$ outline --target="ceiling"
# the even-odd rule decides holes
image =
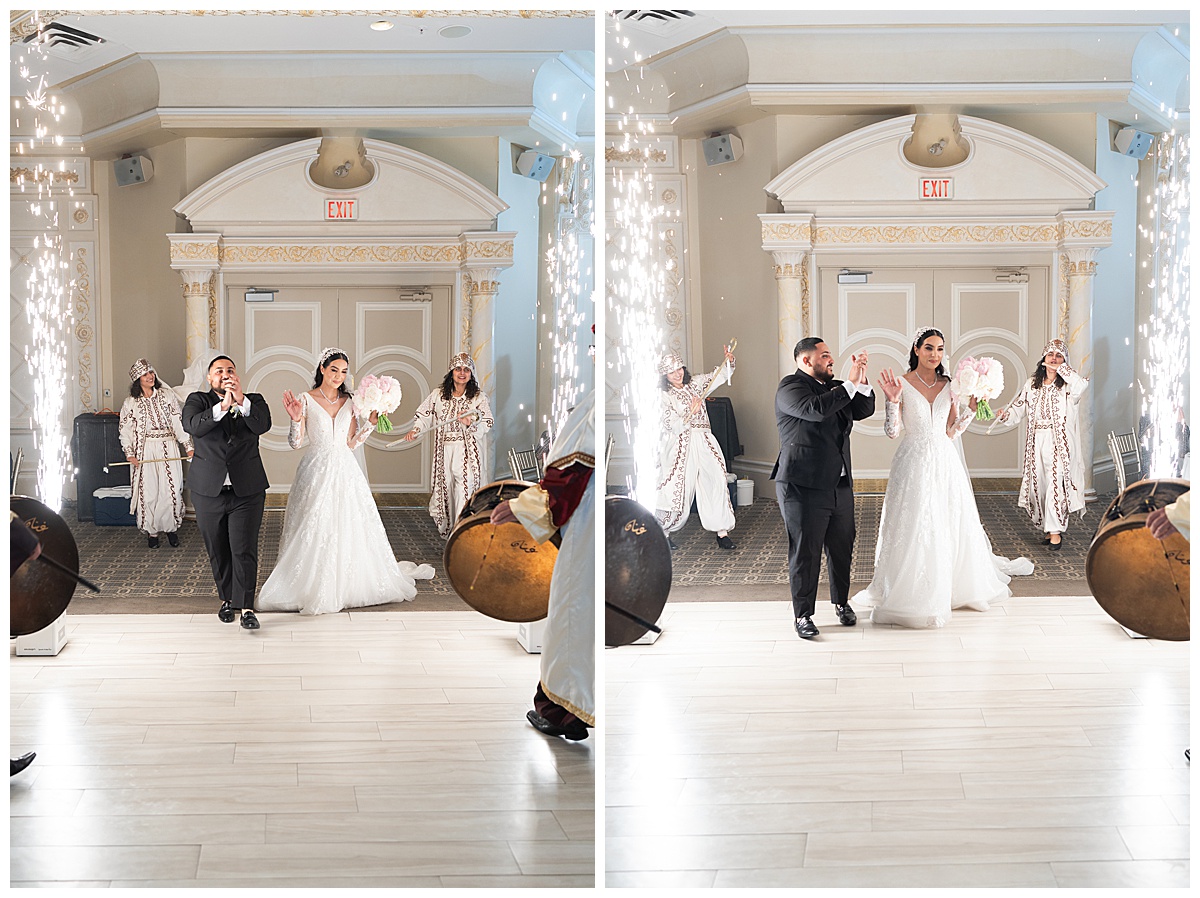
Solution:
[[[102,42],[79,47],[63,43],[37,54],[24,39],[35,31],[30,10],[10,13],[10,94],[16,98],[28,92],[27,82],[19,76],[21,61],[46,77],[46,86],[65,97],[64,128],[94,155],[112,155],[191,134],[210,136],[244,134],[305,136],[333,129],[383,138],[402,136],[503,136],[525,146],[586,143],[593,135],[595,22],[591,11],[379,11],[191,10],[114,12],[82,11],[41,11],[42,19],[99,37]],[[390,30],[371,30],[371,23],[383,20],[394,25]]]
[[[947,112],[989,116],[1034,112],[1088,112],[1158,131],[1190,123],[1190,28],[1188,11],[1047,11],[983,12],[879,10],[817,11],[661,11],[667,17],[630,15],[641,11],[619,11],[605,21],[606,112],[611,124],[632,109],[642,118],[656,120],[657,131],[695,137],[768,115],[900,115],[915,112]]]

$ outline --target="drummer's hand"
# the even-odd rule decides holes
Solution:
[[[127,460],[131,465],[133,467],[139,467],[139,460],[134,456],[130,455],[127,456]]]
[[[1152,536],[1157,539],[1161,540],[1165,539],[1172,534],[1178,532],[1177,528],[1169,521],[1165,507],[1151,511],[1148,515],[1146,521],[1146,526],[1150,531]]]
[[[689,408],[689,418],[695,416],[701,409],[703,405],[703,397],[695,397],[692,401]]]
[[[472,412],[458,417],[458,421],[465,426],[470,426],[475,422],[476,418]]]
[[[418,431],[414,429],[405,435],[402,439],[406,442],[410,442],[416,439],[418,435]]]
[[[38,558],[42,551],[42,546],[39,540],[35,545],[30,554],[27,560],[32,560]]]
[[[191,461],[194,457],[194,450],[189,450],[187,453],[187,459]]]
[[[511,510],[509,500],[504,500],[491,511],[490,522],[494,525],[519,521]]]

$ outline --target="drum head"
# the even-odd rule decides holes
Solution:
[[[526,489],[537,485],[537,484],[520,480],[508,479],[488,484],[482,487],[473,494],[467,502],[458,519],[463,520],[482,511],[490,511],[503,501],[514,498]]]
[[[666,536],[654,515],[641,505],[626,497],[610,496],[605,501],[605,600],[652,624],[656,624],[663,611],[670,591],[672,570],[671,554]],[[646,627],[607,606],[605,612],[605,646],[630,645],[647,633]]]
[[[539,545],[521,524],[513,522],[496,525],[490,523],[491,510],[484,510],[460,520],[451,533],[444,550],[443,560],[447,575],[457,594],[471,607],[492,618],[514,622],[528,622],[547,617],[551,577],[558,552],[559,535]]]
[[[10,579],[10,636],[23,636],[38,632],[53,623],[66,609],[76,587],[75,580],[50,566],[36,561],[26,561]],[[46,505],[30,497],[11,496],[10,509],[38,536],[43,555],[78,573],[79,558],[76,542],[66,522]]]
[[[1177,480],[1148,480],[1132,484],[1119,494],[1108,509],[1090,546],[1086,562],[1086,577],[1093,595],[1104,610],[1122,626],[1147,637],[1183,642],[1190,638],[1190,543],[1180,534],[1176,533],[1161,541],[1154,538],[1145,525],[1149,511],[1170,504],[1190,488],[1189,482]]]

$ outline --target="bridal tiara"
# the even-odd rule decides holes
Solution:
[[[336,347],[328,347],[323,349],[319,358],[318,367],[324,367],[329,359],[337,354],[346,355],[344,351]]]
[[[944,333],[938,328],[930,326],[924,326],[915,331],[912,342],[912,347],[915,349],[921,338],[931,333],[935,333],[945,341]]]

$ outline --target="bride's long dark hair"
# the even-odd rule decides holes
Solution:
[[[910,349],[910,354],[908,372],[915,371],[918,365],[918,358],[916,352],[916,348],[920,346],[930,335],[935,334],[945,339],[941,332],[934,328],[929,328],[920,334],[918,338]],[[949,378],[944,369],[943,364],[939,364],[936,369],[936,374],[939,380]]]
[[[327,367],[333,360],[342,360],[349,364],[348,358],[345,353],[339,352],[330,355],[323,363],[318,365],[315,374],[313,388],[320,388],[324,379],[322,368]],[[346,387],[346,381],[338,386],[338,392],[340,397],[348,397],[352,395]]]

